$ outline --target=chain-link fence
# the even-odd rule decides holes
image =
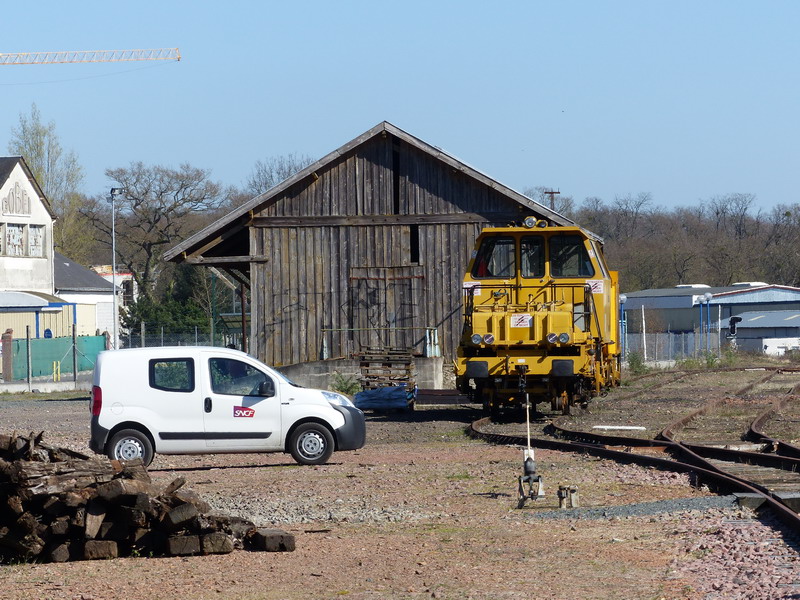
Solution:
[[[121,332],[119,348],[131,348],[177,346],[206,346],[233,347],[239,349],[243,348],[241,331],[234,333],[226,331],[208,331],[198,327],[188,330],[174,330],[162,325],[142,323],[141,327],[136,331]]]
[[[624,342],[626,359],[631,353],[636,353],[644,362],[676,361],[692,357],[705,356],[709,354],[720,356],[726,344],[725,338],[717,330],[708,332],[650,333],[645,334],[637,333],[626,333]]]

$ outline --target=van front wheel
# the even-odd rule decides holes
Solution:
[[[144,466],[148,466],[152,461],[154,457],[154,453],[152,445],[147,435],[137,430],[127,429],[118,432],[112,437],[107,446],[107,457],[113,460],[129,461],[136,459],[141,459]]]
[[[325,426],[317,423],[306,423],[299,426],[292,434],[290,438],[289,449],[292,456],[298,464],[311,465],[325,464],[334,451],[334,442],[332,434]]]

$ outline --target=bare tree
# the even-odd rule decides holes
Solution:
[[[76,154],[71,151],[65,151],[62,147],[53,121],[44,123],[37,105],[33,103],[29,115],[20,114],[18,126],[12,128],[8,148],[10,154],[23,156],[50,203],[56,218],[54,229],[54,245],[62,253],[80,263],[86,263],[94,241],[85,218],[81,215],[80,210],[88,201],[80,191],[84,176]]]
[[[183,164],[177,170],[161,166],[146,166],[141,162],[133,162],[128,168],[108,169],[105,174],[124,189],[124,194],[117,201],[116,233],[118,262],[130,271],[144,297],[152,300],[154,291],[163,267],[161,258],[165,250],[185,237],[186,232],[194,230],[205,212],[216,210],[222,198],[220,184],[209,180],[210,172]],[[109,216],[109,206],[105,198],[95,198],[85,213],[102,235],[104,244],[111,244],[111,220]]]
[[[288,154],[270,157],[262,161],[257,161],[246,184],[246,191],[255,196],[262,194],[303,169],[314,162],[312,158],[306,155],[291,153]]]
[[[616,197],[613,204],[613,208],[616,214],[614,237],[620,239],[632,237],[637,234],[637,230],[640,218],[649,207],[652,202],[652,197],[650,193],[646,192],[641,192],[635,196],[629,195]]]
[[[523,189],[522,193],[539,204],[551,209],[551,196],[552,198],[552,206],[553,210],[566,217],[572,219],[575,211],[575,202],[572,196],[552,192],[551,188],[540,186],[534,187],[527,187]]]

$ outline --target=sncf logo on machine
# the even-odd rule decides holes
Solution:
[[[244,417],[249,418],[255,415],[255,409],[239,406],[233,406],[233,417]]]

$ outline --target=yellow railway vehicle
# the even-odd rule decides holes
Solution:
[[[602,240],[580,227],[549,226],[546,222],[528,218],[522,226],[486,228],[479,235],[463,284],[465,317],[462,338],[455,363],[457,386],[463,392],[471,395],[493,414],[503,409],[523,406],[527,396],[530,403],[551,402],[551,409],[568,414],[572,406],[585,403],[620,382],[619,292],[617,272],[608,270],[603,254]]]

